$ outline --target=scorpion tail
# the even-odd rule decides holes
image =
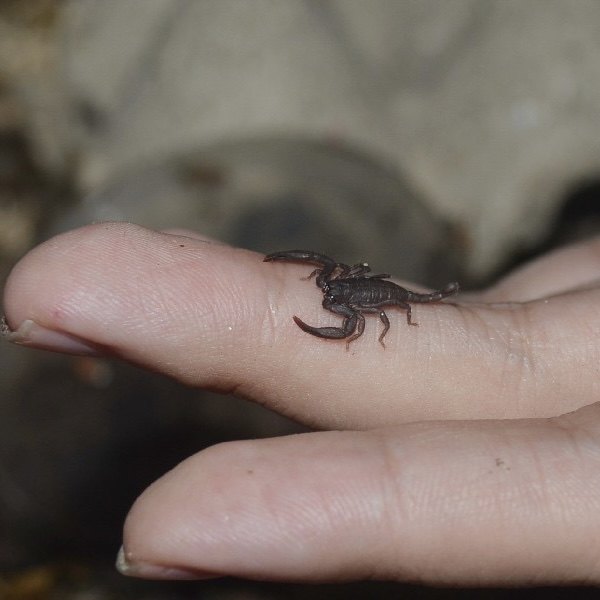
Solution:
[[[457,294],[459,291],[459,284],[455,282],[450,283],[440,290],[425,294],[421,294],[414,292],[409,292],[409,296],[406,300],[407,302],[420,303],[436,302],[453,295]]]

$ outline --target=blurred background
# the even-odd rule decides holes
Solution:
[[[184,227],[262,252],[305,246],[351,263],[368,260],[376,269],[436,287],[457,278],[465,287],[483,285],[516,264],[549,248],[600,232],[600,4],[592,0],[39,0],[0,0],[0,280],[29,248],[57,233],[96,220],[127,220],[155,228]],[[0,344],[0,599],[55,599],[272,598],[423,597],[550,597],[556,590],[436,590],[376,583],[336,586],[261,584],[235,580],[177,584],[129,580],[115,573],[112,566],[121,538],[121,524],[132,501],[149,483],[189,454],[220,441],[288,434],[303,428],[263,409],[232,398],[187,389],[155,375],[109,361],[66,357]],[[568,592],[583,597],[596,592],[582,589]]]

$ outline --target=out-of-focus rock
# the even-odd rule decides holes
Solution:
[[[177,0],[75,0],[64,10],[60,67],[35,81],[31,77],[22,88],[33,112],[38,149],[52,166],[78,160],[80,182],[86,190],[111,181],[128,166],[240,139],[283,135],[290,139],[339,140],[402,174],[436,214],[453,222],[462,233],[473,273],[490,271],[516,249],[533,245],[547,230],[567,188],[598,172],[600,164],[599,22],[600,4],[585,0],[575,4],[552,0],[482,2],[478,0],[399,2],[395,0],[307,2],[277,0],[184,2]],[[47,102],[39,103],[39,88],[46,90]]]

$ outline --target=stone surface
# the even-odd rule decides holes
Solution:
[[[211,0],[202,1],[170,0],[79,0],[68,3],[64,12],[60,66],[46,77],[54,86],[30,80],[25,97],[34,98],[37,85],[51,89],[51,120],[46,105],[31,106],[47,116],[35,119],[40,152],[53,165],[68,164],[67,157],[78,156],[79,180],[85,190],[110,181],[130,166],[221,143],[272,135],[303,140],[338,140],[403,176],[435,214],[452,222],[462,232],[472,273],[486,274],[517,249],[531,246],[545,234],[568,187],[598,173],[600,151],[599,82],[600,4],[586,0],[571,4],[562,0],[494,1],[465,0],[402,2],[391,0],[314,2]]]

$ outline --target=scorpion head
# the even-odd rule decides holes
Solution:
[[[329,300],[336,303],[336,299],[339,295],[340,289],[338,284],[337,286],[335,281],[328,281],[323,283],[322,289],[324,296]]]

